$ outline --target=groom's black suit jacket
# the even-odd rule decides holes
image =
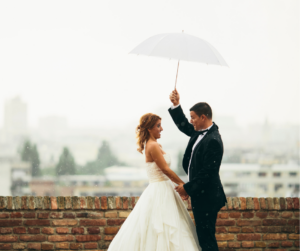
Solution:
[[[184,186],[185,190],[191,198],[192,204],[204,210],[211,209],[218,210],[226,204],[227,202],[223,187],[220,179],[219,172],[223,154],[223,143],[216,124],[213,125],[197,145],[194,150],[189,171],[189,181]],[[182,164],[184,169],[187,174],[193,146],[199,135],[194,129],[193,125],[189,123],[182,110],[181,106],[174,109],[169,108],[169,112],[178,129],[190,137],[184,156]]]

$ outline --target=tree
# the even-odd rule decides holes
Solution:
[[[90,174],[104,174],[105,167],[106,168],[115,165],[120,164],[124,165],[124,163],[119,162],[116,156],[113,154],[107,141],[103,141],[98,151],[97,157],[95,161],[88,162],[84,167],[84,172]],[[82,170],[79,171],[82,172]]]
[[[56,175],[60,176],[61,175],[74,175],[76,171],[75,167],[76,167],[75,161],[74,158],[71,153],[67,147],[64,147],[63,150],[62,154],[60,156],[58,164],[56,166]]]
[[[36,177],[41,175],[40,166],[40,160],[39,155],[36,144],[33,144],[28,140],[24,142],[23,147],[21,150],[21,157],[22,161],[30,162],[31,164],[31,173],[33,177]]]
[[[182,166],[183,156],[184,155],[183,151],[180,150],[177,155],[177,174],[180,176],[182,176],[186,175],[186,174]]]

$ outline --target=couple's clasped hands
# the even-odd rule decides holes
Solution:
[[[183,201],[184,200],[188,200],[189,196],[186,192],[183,186],[185,184],[183,183],[181,184],[180,184],[176,187],[175,188],[175,189],[179,194]]]

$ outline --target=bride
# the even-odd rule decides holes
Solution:
[[[138,151],[142,154],[145,146],[145,157],[147,174],[149,179],[149,185],[144,191],[134,208],[111,243],[109,247],[108,251],[122,251],[126,250],[131,251],[197,251],[201,250],[194,225],[183,202],[178,193],[174,190],[175,184],[179,185],[184,183],[170,168],[170,157],[163,150],[157,142],[163,129],[161,125],[161,118],[155,114],[149,113],[142,116],[139,124],[136,130],[137,137]]]

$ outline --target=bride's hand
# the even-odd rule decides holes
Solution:
[[[188,195],[184,196],[182,194],[181,198],[183,201],[184,199],[184,201],[189,199],[189,196]]]
[[[171,102],[172,102],[174,106],[177,106],[179,104],[180,96],[176,89],[174,90],[173,90],[169,97]]]

